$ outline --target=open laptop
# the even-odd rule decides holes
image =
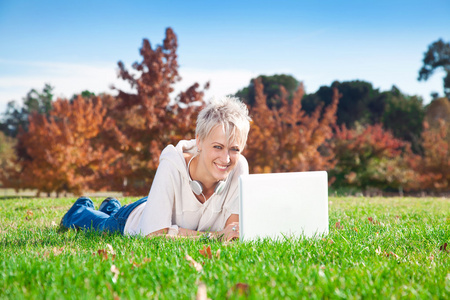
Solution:
[[[328,233],[329,222],[328,217],[328,183],[326,171],[313,171],[309,172],[276,173],[240,175],[240,241],[246,241],[261,238],[270,238],[276,240],[282,240],[286,237],[307,237],[320,236]]]

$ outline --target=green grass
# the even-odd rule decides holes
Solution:
[[[249,243],[232,242],[228,244],[204,241],[133,238],[78,231],[59,233],[56,225],[75,199],[0,199],[0,298],[17,299],[25,298],[56,299],[64,298],[85,299],[139,298],[194,299],[201,283],[205,283],[208,297],[212,299],[235,298],[267,299],[308,298],[427,298],[450,299],[450,253],[440,250],[440,246],[450,242],[450,200],[441,198],[330,198],[330,234],[322,238],[271,242],[266,240]],[[205,246],[211,246],[213,258],[204,257],[198,251]],[[107,258],[99,254],[97,250],[108,249],[107,243],[113,247],[115,258],[110,251]],[[202,265],[202,271],[197,271],[186,258],[186,254]],[[122,199],[123,204],[135,199]],[[220,257],[214,256],[220,248]],[[102,199],[95,199],[97,206]]]

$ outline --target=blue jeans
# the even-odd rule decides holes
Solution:
[[[112,198],[106,203],[102,203],[99,210],[95,210],[92,200],[86,197],[79,197],[74,204],[64,216],[61,223],[62,226],[68,228],[75,228],[96,230],[100,232],[107,232],[112,233],[117,232],[124,233],[124,228],[127,220],[131,212],[139,205],[147,201],[147,196],[129,205],[121,206],[119,200]]]

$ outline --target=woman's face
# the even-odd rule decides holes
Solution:
[[[197,146],[199,150],[201,150],[199,157],[199,166],[201,166],[203,175],[211,178],[205,178],[206,180],[216,182],[220,180],[225,180],[236,165],[239,158],[241,149],[237,143],[235,142],[228,144],[228,138],[223,130],[222,126],[216,126],[205,140],[199,141]]]

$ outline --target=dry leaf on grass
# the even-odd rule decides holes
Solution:
[[[368,221],[375,225],[381,225],[381,223],[380,222],[375,220],[371,217],[370,218],[369,216]]]
[[[107,244],[107,249],[101,249],[97,250],[97,254],[103,258],[105,260],[109,259],[108,258],[108,254],[111,255],[111,259],[114,261],[116,256],[115,252],[113,248],[110,244]],[[96,255],[95,251],[93,254],[94,255]]]
[[[228,290],[227,294],[227,298],[229,298],[233,296],[233,294],[237,293],[240,296],[244,296],[248,297],[249,293],[249,285],[245,283],[238,283],[230,289]]]
[[[445,244],[441,245],[439,250],[445,252],[449,253],[449,250],[447,248],[448,244],[447,243],[443,243]]]
[[[201,282],[198,285],[197,295],[196,296],[196,300],[208,300],[209,298],[207,296],[207,289],[205,284]]]
[[[199,272],[201,272],[203,269],[202,265],[194,260],[192,257],[187,254],[186,253],[185,259],[189,261],[191,266],[192,266]]]
[[[207,246],[203,246],[203,249],[201,249],[200,248],[199,253],[205,257],[208,257],[210,259],[212,258],[212,254],[210,246],[206,247]]]
[[[120,273],[119,269],[114,265],[112,265],[110,271],[111,269],[111,271],[114,275],[112,279],[113,282],[116,283],[119,275]]]
[[[340,222],[336,222],[335,224],[335,228],[338,229],[343,229],[343,227]]]

